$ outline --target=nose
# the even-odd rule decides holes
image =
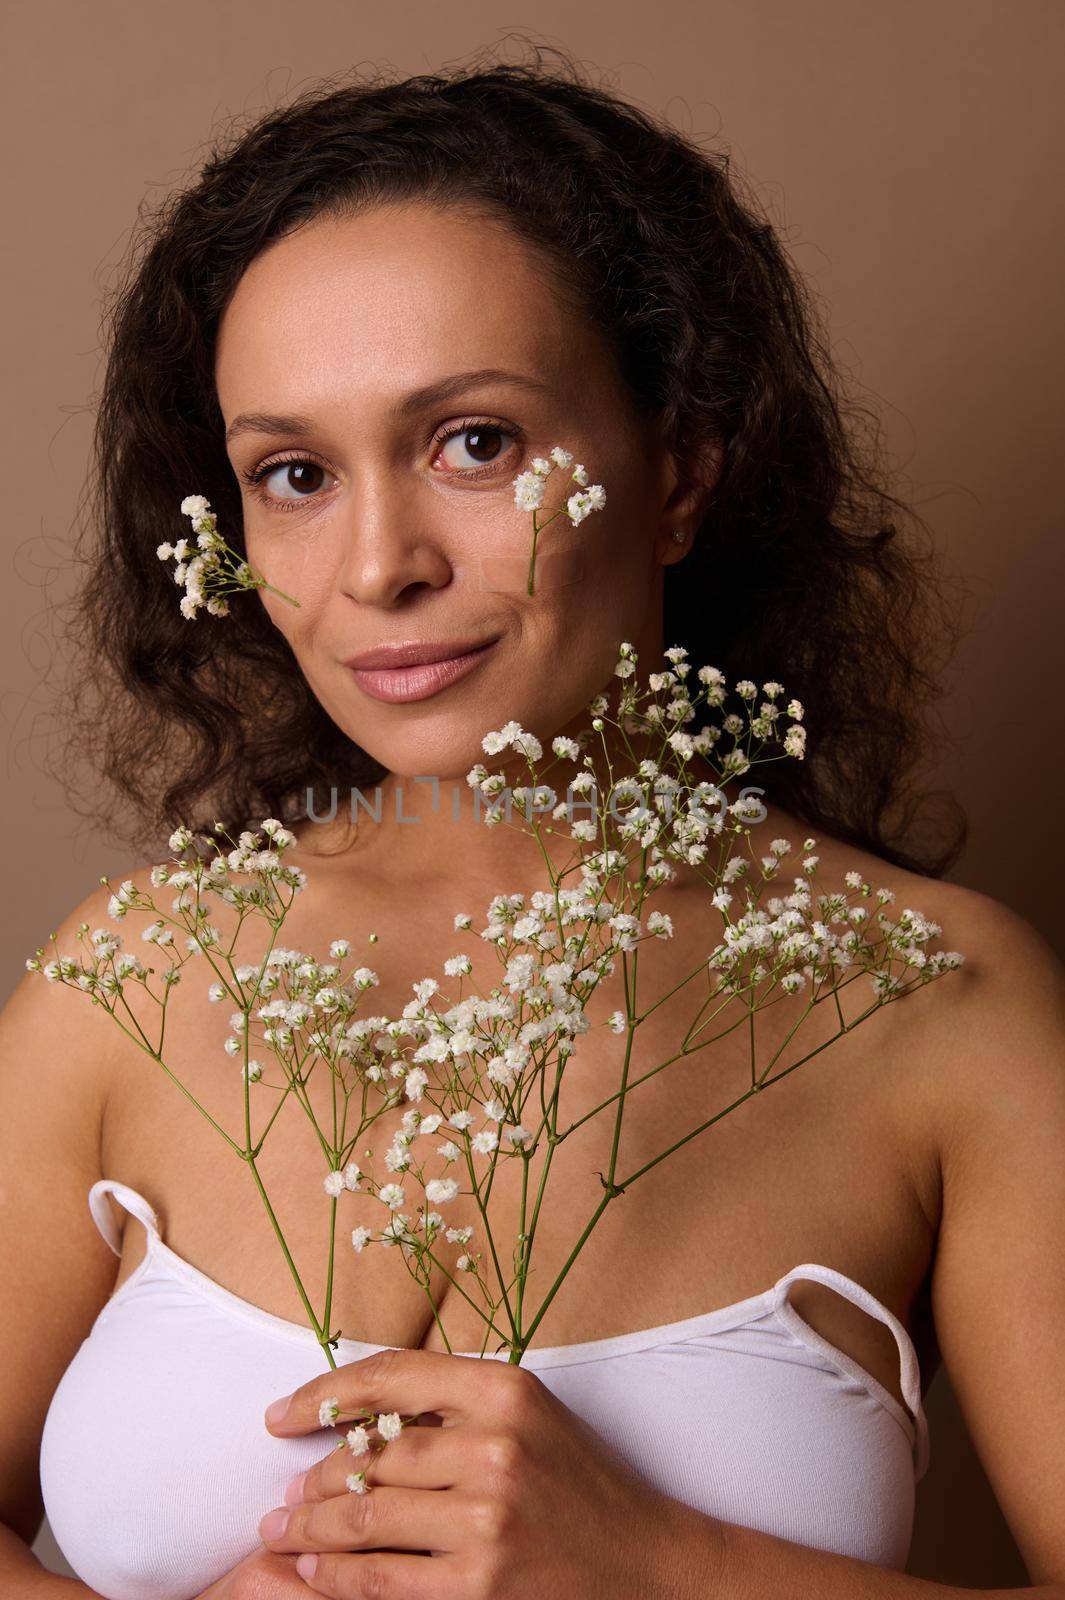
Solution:
[[[340,591],[363,606],[393,609],[411,597],[415,591],[445,588],[454,574],[442,542],[424,520],[426,507],[418,505],[418,496],[363,484],[352,497],[343,533],[337,578]]]

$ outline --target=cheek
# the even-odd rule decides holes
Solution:
[[[532,569],[533,596],[572,588],[587,579],[587,564],[583,549],[574,548],[537,553]],[[475,566],[478,587],[483,592],[528,595],[531,563],[530,558],[505,555],[494,555],[480,558]]]
[[[298,607],[267,589],[259,588],[257,592],[272,622],[285,637],[299,656],[302,642],[311,638],[336,588],[336,566],[334,553],[328,541],[295,530],[287,537],[281,535],[257,536],[251,531],[247,536],[248,560],[259,576],[278,589],[298,600]]]

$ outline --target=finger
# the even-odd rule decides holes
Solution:
[[[360,1420],[369,1413],[396,1412],[406,1416],[431,1410],[440,1412],[445,1420],[464,1419],[483,1412],[495,1399],[536,1381],[527,1370],[492,1358],[479,1359],[434,1351],[389,1347],[320,1375],[295,1390],[288,1398],[273,1402],[264,1416],[268,1431],[281,1437],[311,1432],[322,1427]],[[322,1407],[332,1400],[338,1409],[331,1423],[324,1421]]]
[[[475,1471],[482,1456],[482,1431],[464,1427],[441,1428],[406,1427],[397,1439],[377,1442],[372,1433],[368,1435],[369,1449],[356,1448],[363,1440],[358,1430],[348,1430],[340,1448],[335,1448],[287,1486],[284,1495],[285,1504],[315,1503],[350,1490],[349,1477],[364,1472],[366,1486],[386,1485],[439,1490],[458,1486]]]
[[[303,1504],[269,1513],[260,1524],[260,1535],[265,1546],[274,1552],[394,1550],[455,1550],[462,1535],[461,1526],[469,1519],[468,1498],[455,1491],[441,1492],[379,1486],[366,1496],[347,1493],[312,1504]]]
[[[310,1590],[337,1600],[363,1600],[370,1594],[377,1600],[462,1600],[470,1592],[468,1579],[463,1580],[458,1563],[445,1554],[436,1560],[426,1555],[370,1552],[351,1554],[322,1554],[301,1556],[297,1571]]]

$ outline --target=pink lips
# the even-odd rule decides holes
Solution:
[[[430,697],[468,674],[486,657],[497,640],[483,642],[459,641],[438,644],[418,642],[378,647],[346,661],[360,687],[373,698],[391,703],[417,701]]]

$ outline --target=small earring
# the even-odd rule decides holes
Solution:
[[[674,541],[678,543],[683,543],[686,539],[686,532],[682,529],[674,529],[671,536]]]

